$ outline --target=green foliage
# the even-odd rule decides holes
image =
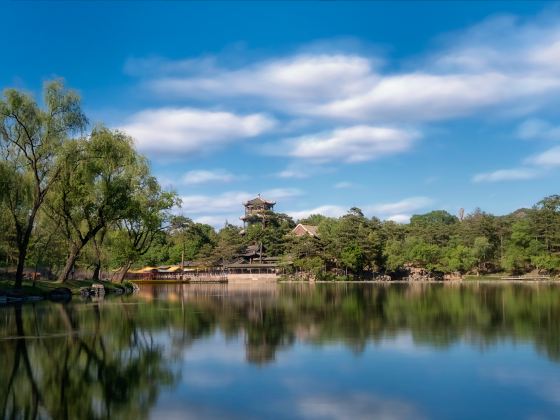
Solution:
[[[246,239],[247,243],[253,243],[262,244],[268,255],[273,256],[279,256],[284,254],[286,250],[286,236],[295,226],[294,221],[287,215],[269,211],[265,213],[265,218],[264,222],[254,223],[246,229]]]
[[[4,97],[0,101],[0,156],[3,163],[2,174],[6,176],[0,190],[2,205],[7,208],[11,217],[18,257],[16,276],[16,286],[21,286],[23,278],[23,271],[29,244],[37,215],[54,183],[58,181],[61,175],[60,150],[69,136],[80,131],[85,127],[87,120],[81,110],[80,99],[76,93],[65,89],[62,81],[53,81],[45,84],[43,92],[44,109],[40,107],[32,97],[15,89],[4,90]]]
[[[436,210],[422,215],[414,215],[411,217],[409,229],[411,235],[420,238],[426,242],[443,246],[449,241],[453,233],[459,222],[457,217],[451,215],[447,212],[443,210]]]

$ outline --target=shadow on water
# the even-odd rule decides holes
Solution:
[[[261,365],[274,363],[278,351],[290,349],[297,342],[319,346],[340,342],[355,353],[363,352],[366,347],[403,333],[410,334],[415,344],[444,349],[462,341],[475,348],[485,349],[505,340],[530,343],[549,360],[560,362],[560,287],[548,284],[533,285],[373,284],[269,284],[250,288],[231,285],[180,285],[142,286],[138,296],[107,299],[102,302],[59,304],[45,302],[0,308],[0,408],[2,418],[145,418],[162,391],[173,387],[181,377],[180,359],[197,340],[220,333],[226,338],[241,339],[244,344],[246,363]]]

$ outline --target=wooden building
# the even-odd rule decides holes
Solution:
[[[245,208],[245,215],[239,218],[244,222],[244,226],[249,226],[257,222],[264,223],[269,212],[273,211],[273,208],[276,203],[272,201],[267,200],[263,198],[258,194],[256,198],[249,200],[243,204]]]
[[[293,234],[297,236],[303,236],[307,235],[313,237],[318,237],[318,228],[317,226],[301,224],[300,222],[292,231],[292,235]]]

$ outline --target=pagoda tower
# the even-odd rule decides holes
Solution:
[[[276,203],[272,201],[269,201],[263,198],[258,194],[256,198],[249,200],[243,204],[245,209],[245,215],[239,218],[244,222],[244,227],[250,226],[255,223],[264,223],[268,212],[273,211],[273,208]]]

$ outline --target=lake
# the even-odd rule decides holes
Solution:
[[[535,419],[560,418],[560,286],[552,284],[266,284],[256,285],[144,285],[136,296],[111,297],[99,302],[83,301],[76,297],[70,305],[45,302],[15,306],[0,306],[0,406],[3,418],[62,418],[249,419],[256,418],[343,419],[379,418],[386,419],[441,419],[504,418]]]

